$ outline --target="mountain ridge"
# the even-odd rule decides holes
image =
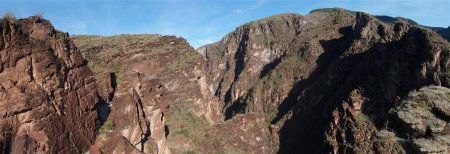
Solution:
[[[59,142],[57,147],[69,147],[52,149],[52,144],[39,149],[29,142],[35,135],[17,131],[16,135],[2,135],[0,150],[7,153],[19,149],[26,149],[30,152],[57,152],[78,153],[87,151],[94,153],[288,153],[296,152],[313,153],[385,153],[400,152],[427,153],[438,152],[445,153],[450,150],[449,125],[444,122],[449,120],[450,96],[450,43],[444,39],[442,34],[402,18],[389,19],[398,21],[386,23],[379,16],[333,8],[312,11],[306,15],[288,13],[276,15],[243,24],[217,42],[194,49],[184,38],[154,34],[129,34],[110,36],[70,35],[55,30],[48,21],[35,17],[17,20],[21,24],[6,24],[10,19],[2,19],[0,45],[0,82],[0,91],[12,91],[7,93],[0,93],[0,107],[11,106],[7,98],[15,96],[12,92],[34,94],[34,82],[42,80],[44,85],[59,81],[52,78],[34,76],[38,71],[31,71],[32,78],[28,79],[26,74],[30,70],[65,70],[60,73],[43,72],[45,76],[62,77],[61,83],[46,90],[35,92],[53,98],[43,102],[46,108],[33,107],[24,110],[25,114],[39,113],[38,109],[47,109],[55,119],[62,119],[63,131],[70,130],[69,136]],[[71,125],[70,121],[77,121],[88,126],[79,136],[88,138],[74,138],[71,134],[78,126]],[[10,118],[0,119],[0,130],[10,129]],[[74,95],[72,89],[76,94],[76,101],[57,102],[61,90],[61,99]],[[42,55],[38,47],[43,44],[48,45],[48,56]],[[28,65],[27,57],[37,55],[42,59],[42,65],[34,57]],[[44,135],[48,135],[51,142],[55,142],[53,134],[62,134],[44,131]],[[28,126],[29,117],[21,117],[19,123]],[[26,106],[32,99],[24,97],[18,101]],[[19,82],[13,70],[25,73]],[[53,130],[56,125],[49,121],[45,128]],[[23,126],[15,125],[12,130],[23,130]],[[24,44],[28,44],[24,50],[17,48]],[[56,107],[51,108],[52,101],[56,101]],[[89,110],[78,105],[89,105]],[[23,53],[18,56],[9,53]],[[89,117],[84,122],[81,117]],[[9,61],[18,60],[17,64]],[[45,141],[35,138],[40,143]]]

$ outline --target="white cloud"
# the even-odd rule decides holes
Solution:
[[[240,9],[236,9],[232,11],[234,12],[232,13],[242,13],[244,11]]]

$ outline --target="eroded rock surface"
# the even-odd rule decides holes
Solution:
[[[449,73],[449,44],[434,31],[402,21],[391,23],[385,23],[370,15],[363,13],[355,13],[340,9],[317,10],[305,16],[290,14],[279,15],[248,23],[238,28],[218,42],[197,49],[205,58],[207,62],[206,68],[208,83],[211,91],[224,102],[223,114],[225,119],[233,119],[236,115],[254,113],[264,115],[271,138],[267,138],[267,147],[274,145],[267,151],[285,153],[301,151],[308,153],[355,153],[398,152],[404,151],[403,147],[394,139],[386,139],[387,133],[379,133],[384,128],[389,127],[389,111],[397,101],[402,99],[412,90],[428,85],[450,86]],[[433,130],[442,131],[443,121],[435,120]],[[372,140],[378,136],[379,140]]]
[[[49,22],[36,16],[24,19],[16,20],[4,19],[0,21],[0,130],[0,153],[79,153],[86,152],[95,139],[96,131],[99,125],[97,114],[96,105],[99,100],[95,80],[87,66],[87,62],[81,56],[67,34],[55,30]]]
[[[128,150],[145,153],[179,153],[204,147],[197,143],[191,145],[193,140],[203,140],[204,132],[198,130],[206,129],[215,123],[222,121],[217,103],[207,89],[204,74],[202,70],[204,66],[203,58],[190,47],[184,39],[171,36],[147,35],[121,35],[109,37],[87,36],[75,36],[74,40],[81,49],[83,54],[90,62],[89,66],[93,68],[96,78],[104,92],[103,97],[108,99],[111,104],[111,111],[108,120],[114,122],[114,129],[109,132],[99,136],[96,144],[90,152],[129,152]],[[192,135],[186,136],[187,131],[199,136]]]
[[[448,129],[450,128],[448,122],[450,119],[448,112],[450,108],[450,90],[449,88],[433,86],[430,86],[419,89],[421,90],[410,92],[406,98],[390,111],[393,118],[394,125],[399,136],[403,136],[411,139],[406,141],[413,149],[407,149],[413,152],[428,153],[448,153],[450,148],[450,135]]]
[[[422,151],[446,152],[441,148],[436,150],[433,146],[445,139],[445,134],[433,139],[420,138],[410,141],[398,132],[400,127],[395,126],[392,115],[400,114],[401,119],[413,115],[422,115],[403,122],[410,124],[413,136],[446,132],[446,121],[439,117],[433,117],[434,113],[417,111],[399,112],[390,110],[406,99],[409,92],[429,85],[450,87],[450,44],[434,31],[413,24],[406,20],[386,23],[371,15],[339,9],[315,10],[304,16],[296,14],[282,14],[243,24],[218,42],[201,47],[195,51],[182,39],[169,36],[143,35],[124,35],[108,37],[90,36],[76,36],[75,41],[90,62],[89,66],[93,69],[104,99],[111,101],[111,113],[108,119],[114,123],[114,128],[100,136],[90,152],[185,153],[286,153],[297,151],[308,153],[404,153],[414,149],[426,149]],[[432,108],[445,116],[448,111],[444,102],[438,108]],[[416,122],[417,118],[427,118],[428,122]]]

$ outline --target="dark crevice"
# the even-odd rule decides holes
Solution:
[[[230,119],[237,114],[242,113],[244,113],[247,106],[247,103],[244,103],[247,101],[242,101],[240,97],[239,99],[234,102],[229,106],[225,109],[225,113],[224,114],[225,116],[225,120],[229,120]]]
[[[100,97],[98,98],[102,98],[97,105],[97,110],[99,117],[100,115],[100,120],[102,123],[106,121],[108,119],[110,111],[110,106],[113,99],[116,88],[117,87],[116,76],[114,72],[110,73],[109,72],[109,77],[110,81],[108,81],[111,86],[111,91],[108,91],[108,92],[107,96]],[[102,89],[104,90],[98,89],[98,91],[109,90],[107,89]]]
[[[234,105],[234,103],[232,101],[232,90],[237,81],[245,66],[245,59],[248,42],[249,37],[248,34],[248,29],[245,29],[242,35],[242,37],[240,41],[239,46],[236,52],[234,57],[235,61],[234,76],[233,82],[230,85],[224,96],[224,100],[225,104],[224,111],[225,113],[227,110],[227,106],[230,104]]]
[[[214,95],[219,97],[220,99],[220,96],[222,85],[224,81],[224,78],[222,78],[219,82],[218,86],[214,94]]]
[[[165,132],[165,137],[167,138],[169,134],[170,134],[168,125],[166,125],[164,126]]]
[[[139,126],[142,132],[141,141],[136,144],[135,146],[138,144],[140,144],[141,148],[141,152],[145,151],[144,150],[145,144],[148,140],[151,134],[150,129],[150,122],[145,118],[148,116],[146,116],[142,102],[138,95],[136,91],[133,90],[133,94],[132,97],[134,100],[136,104],[137,114],[138,112],[137,119],[138,117]],[[141,122],[141,121],[143,121],[145,125],[145,132]],[[142,118],[142,120],[140,119]]]
[[[436,116],[438,118],[445,121],[449,121],[450,119],[450,117],[442,111],[438,109],[435,107],[434,106],[431,110],[432,114]]]
[[[224,96],[224,102],[228,104],[229,103],[232,101],[231,98],[231,94],[232,86],[234,85],[230,85],[230,86],[226,92]]]
[[[7,154],[11,152],[11,145],[12,139],[11,130],[8,130],[3,133],[4,137],[4,139],[3,143],[0,143],[1,146],[2,144],[1,151],[2,153]]]
[[[284,55],[280,56],[279,58],[277,58],[264,66],[260,74],[259,78],[263,78],[270,73],[270,71],[274,69],[277,65],[281,63],[282,59],[286,56]]]
[[[224,117],[225,115],[225,121],[230,119],[234,117],[235,115],[240,114],[245,114],[247,109],[248,103],[254,101],[252,100],[253,92],[254,88],[250,88],[252,89],[249,89],[247,95],[244,97],[240,97],[229,106],[225,108]]]
[[[248,42],[249,37],[248,36],[247,32],[245,32],[242,36],[241,40],[240,41],[238,50],[236,52],[234,57],[235,61],[234,77],[234,81],[236,81],[243,70],[245,66],[245,59]]]
[[[105,100],[100,100],[97,104],[97,112],[100,117],[101,124],[102,123],[104,123],[108,118],[110,111],[109,104],[104,101]]]
[[[112,101],[114,97],[114,93],[116,89],[117,85],[117,80],[116,82],[117,78],[116,80],[117,77],[115,73],[113,72],[112,72],[109,74],[111,79],[110,81],[112,89],[113,88],[111,93],[109,93],[109,100],[107,101]]]

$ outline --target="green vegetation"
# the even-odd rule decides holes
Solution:
[[[189,133],[186,129],[182,128],[181,130],[175,133],[175,134],[184,136],[185,138],[189,138]]]
[[[328,13],[338,11],[345,12],[351,14],[356,14],[356,12],[354,11],[347,10],[342,8],[336,7],[334,8],[329,8],[315,9],[310,12],[310,13],[319,12],[324,12]]]
[[[166,67],[170,70],[175,70],[192,66],[189,64],[192,64],[200,60],[194,60],[196,59],[200,59],[201,57],[200,55],[188,53],[180,53],[182,54],[178,54],[175,60],[176,61],[172,63],[168,63],[165,67]]]
[[[276,41],[274,40],[270,40],[269,45],[271,47],[273,47],[274,46]]]
[[[8,12],[4,13],[4,15],[2,17],[2,19],[12,20],[16,20],[16,18],[14,14],[10,12]]]
[[[450,48],[445,48],[442,53],[444,56],[450,56]]]
[[[37,12],[32,16],[38,17],[42,19],[44,14],[43,12]]]
[[[203,132],[205,128],[198,126],[206,126],[208,125],[206,121],[201,117],[199,117],[193,114],[191,109],[193,108],[194,102],[190,101],[186,101],[184,102],[179,102],[185,105],[182,106],[184,107],[175,107],[179,109],[172,111],[169,110],[165,116],[169,117],[170,118],[166,119],[168,123],[175,123],[174,126],[177,125],[178,129],[173,129],[174,133],[174,136],[170,136],[173,137],[177,136],[183,138],[184,138],[191,141],[191,142],[195,143],[199,142],[204,135],[203,134],[198,132],[198,131]],[[169,141],[173,139],[169,138]]]
[[[365,115],[367,114],[360,113],[360,114],[355,115],[355,117],[354,117],[357,121],[364,122],[370,122],[371,121],[369,116]]]
[[[108,120],[104,122],[103,125],[99,128],[99,132],[101,133],[105,133],[110,132],[114,129],[114,125],[113,121],[109,120]]]
[[[380,142],[388,140],[396,140],[396,137],[394,133],[386,130],[381,130],[377,132],[374,136],[372,140],[378,142]]]
[[[184,152],[184,154],[195,154],[195,152],[191,150],[187,150],[189,151]]]
[[[63,31],[56,30],[56,39],[61,40],[63,40],[65,37],[66,33],[62,32]]]
[[[338,10],[335,16],[334,17],[333,22],[332,20],[333,24],[337,24],[341,22],[342,20],[342,15],[343,15],[341,11]]]
[[[251,21],[246,23],[242,26],[248,26],[252,25],[255,21]]]
[[[300,47],[300,51],[307,51],[310,47],[310,43],[308,42],[303,42]]]

